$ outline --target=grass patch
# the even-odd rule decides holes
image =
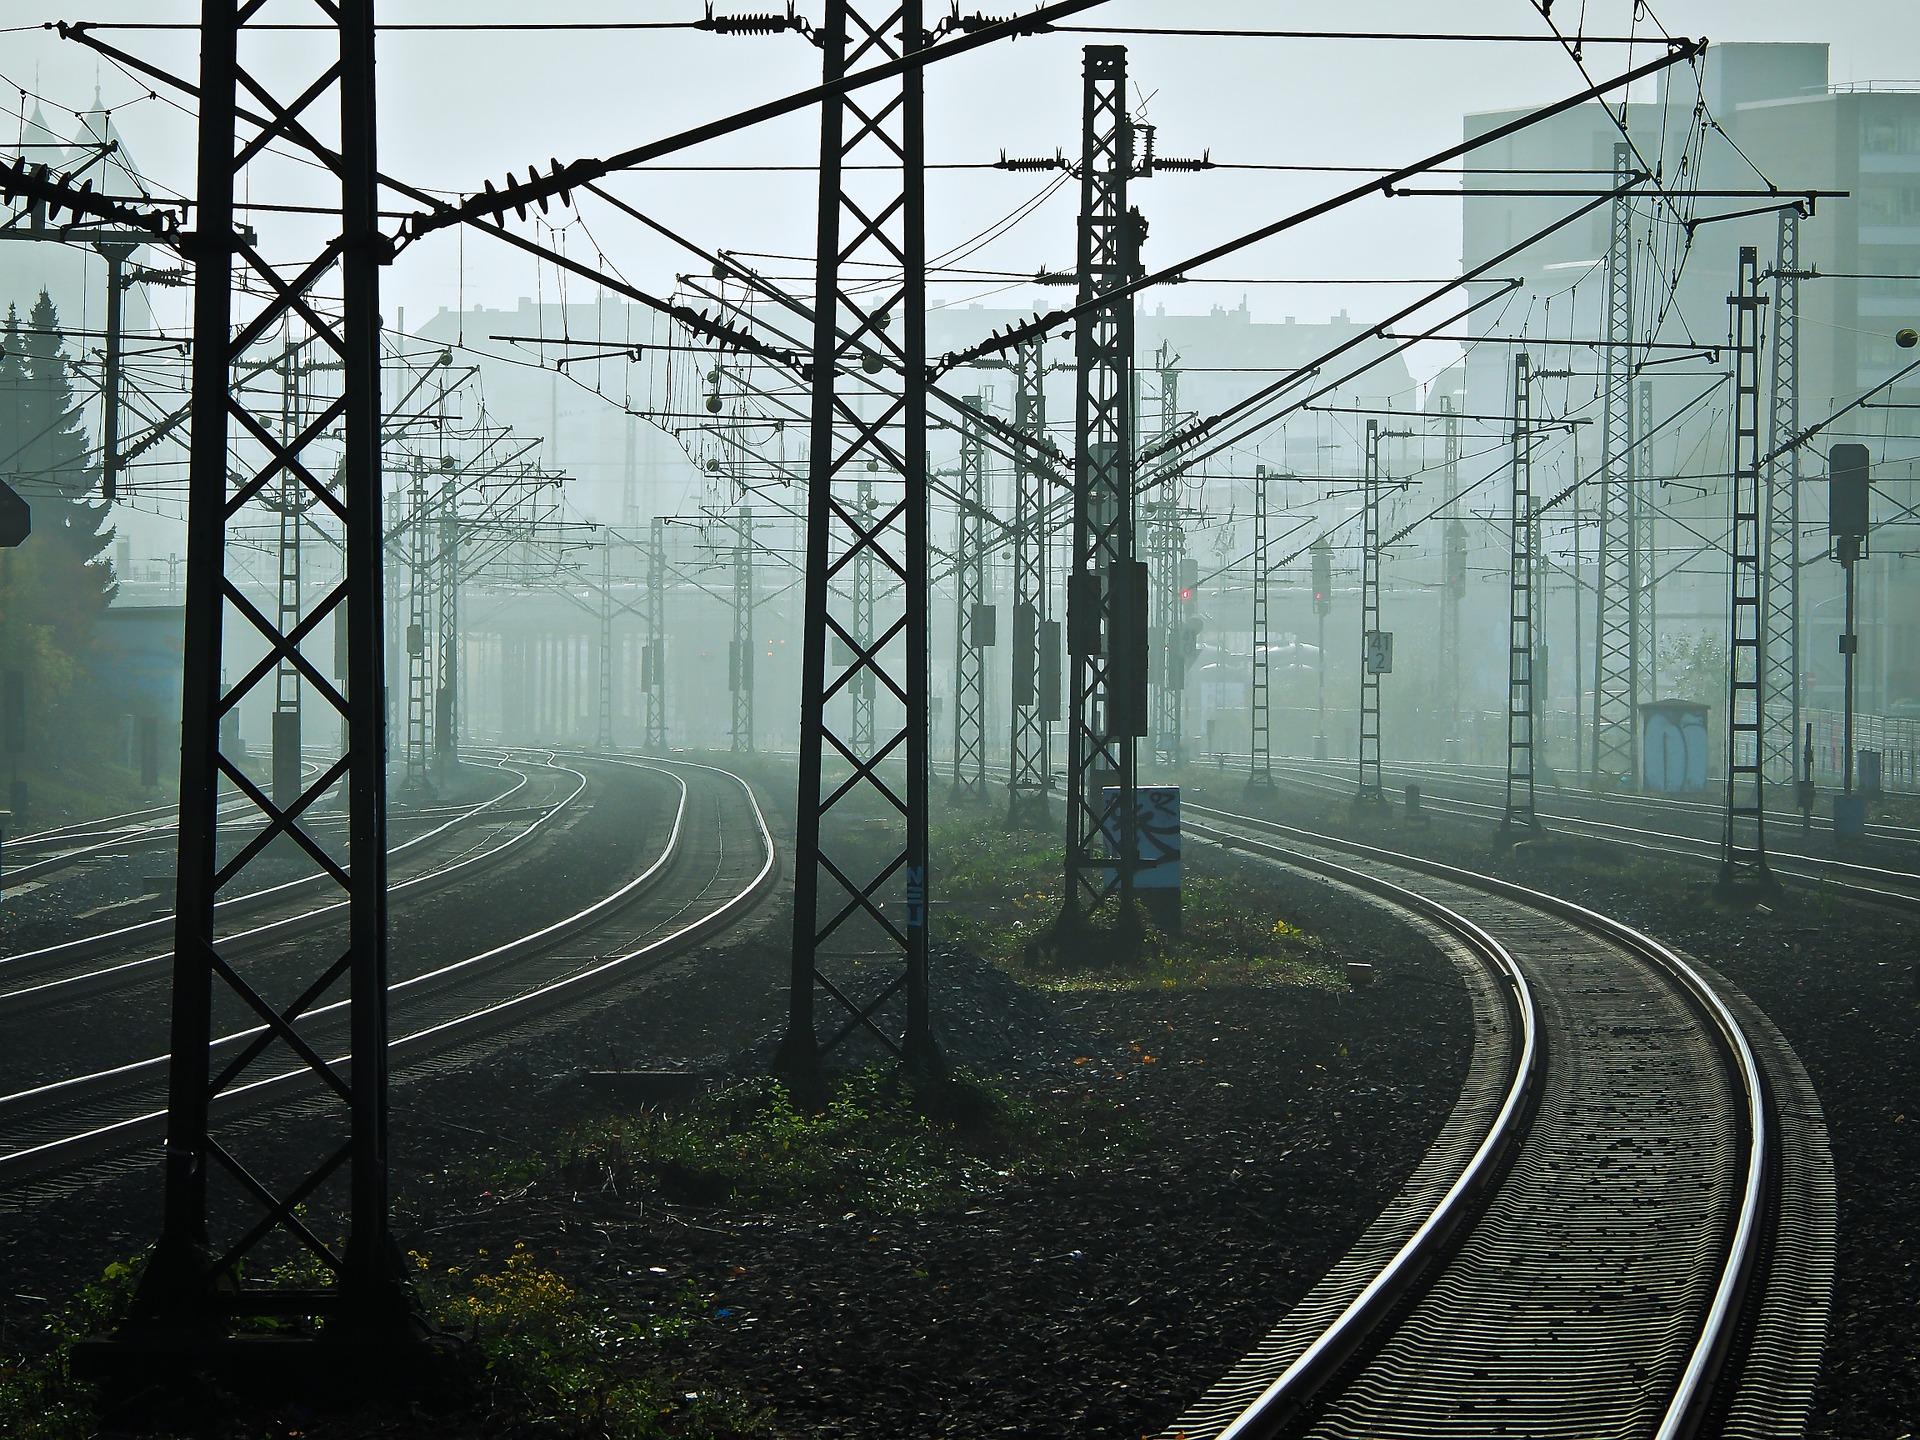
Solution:
[[[541,1435],[560,1440],[747,1440],[772,1433],[770,1416],[735,1393],[689,1390],[672,1373],[672,1353],[708,1323],[709,1299],[691,1285],[638,1319],[617,1316],[518,1245],[497,1261],[481,1250],[469,1264],[440,1268],[418,1251],[410,1255],[416,1291],[437,1326],[471,1341],[471,1386],[436,1408],[437,1434],[480,1437]],[[108,1331],[126,1309],[146,1258],[109,1265],[103,1276],[47,1315],[38,1330],[0,1351],[0,1434],[11,1440],[89,1440],[101,1432],[101,1395],[71,1374],[67,1350],[72,1341]],[[311,1440],[342,1440],[371,1433],[416,1433],[413,1406],[355,1406],[348,1392],[336,1414],[243,1401],[208,1387],[186,1404],[184,1396],[170,1402],[171,1415],[144,1433],[156,1435],[304,1436]],[[316,1277],[299,1268],[274,1270],[275,1283],[312,1283]],[[128,1434],[119,1416],[113,1433]]]
[[[1015,1096],[1001,1085],[963,1071],[938,1081],[916,1082],[893,1067],[876,1066],[836,1079],[821,1109],[798,1106],[783,1085],[770,1078],[743,1081],[679,1113],[651,1110],[609,1116],[584,1124],[567,1139],[553,1167],[561,1179],[578,1188],[621,1194],[652,1193],[685,1203],[740,1209],[781,1208],[803,1205],[899,1214],[951,1207],[1017,1180],[1054,1176],[1137,1146],[1143,1138],[1134,1122],[1084,1098],[1051,1095],[1040,1101]]]
[[[1264,889],[1234,874],[1200,873],[1190,860],[1183,878],[1183,920],[1179,932],[1161,931],[1146,920],[1137,946],[1101,944],[1099,936],[1068,944],[1053,932],[1062,907],[1064,847],[1026,835],[955,824],[937,827],[930,840],[937,859],[936,899],[945,903],[940,932],[1031,983],[1054,990],[1155,988],[1169,990],[1208,985],[1252,983],[1332,988],[1344,985],[1343,972],[1322,941],[1288,920]]]

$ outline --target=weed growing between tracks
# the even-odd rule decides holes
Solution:
[[[0,1353],[0,1434],[11,1440],[89,1440],[98,1435],[301,1437],[305,1440],[355,1440],[364,1436],[506,1437],[536,1434],[562,1440],[745,1440],[769,1433],[765,1413],[736,1394],[713,1387],[691,1390],[672,1372],[674,1357],[708,1321],[708,1298],[690,1285],[640,1316],[619,1315],[517,1244],[501,1258],[480,1249],[468,1263],[442,1267],[420,1252],[410,1253],[415,1289],[436,1326],[469,1342],[464,1365],[427,1398],[384,1405],[347,1402],[336,1412],[290,1401],[272,1404],[243,1399],[209,1386],[168,1398],[164,1413],[134,1411],[71,1376],[67,1356],[71,1342],[109,1330],[128,1305],[146,1257],[116,1263],[48,1316],[38,1334],[9,1339]],[[315,1283],[311,1265],[294,1262],[273,1272],[277,1284]]]
[[[1153,989],[1172,991],[1198,986],[1256,983],[1333,987],[1345,984],[1323,941],[1283,914],[1228,861],[1204,871],[1189,861],[1183,887],[1183,921],[1179,932],[1164,931],[1146,922],[1137,946],[1066,943],[1054,931],[1062,906],[1064,849],[1033,834],[1015,834],[951,820],[935,827],[930,843],[940,862],[935,902],[947,905],[942,937],[970,949],[1039,988],[1055,991]]]
[[[608,1115],[582,1124],[549,1161],[530,1166],[513,1178],[522,1184],[546,1169],[569,1188],[624,1197],[655,1195],[674,1202],[735,1209],[780,1209],[807,1205],[901,1215],[953,1206],[1012,1182],[1064,1176],[1140,1146],[1145,1134],[1133,1121],[1080,1097],[1018,1096],[1003,1085],[961,1070],[941,1080],[916,1083],[892,1067],[874,1066],[835,1079],[822,1109],[801,1109],[781,1084],[770,1077],[739,1082],[681,1112],[645,1109]]]

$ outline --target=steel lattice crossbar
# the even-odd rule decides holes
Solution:
[[[1763,764],[1760,751],[1765,679],[1761,510],[1759,346],[1765,297],[1760,294],[1756,247],[1742,246],[1739,251],[1736,291],[1729,299],[1735,371],[1731,497],[1728,730],[1726,796],[1722,851],[1722,881],[1770,877],[1765,841]]]
[[[1620,142],[1613,147],[1612,176],[1615,193],[1610,204],[1605,278],[1602,410],[1602,457],[1596,585],[1596,624],[1592,766],[1596,776],[1633,776],[1636,772],[1635,728],[1638,697],[1634,615],[1638,600],[1633,571],[1632,498],[1634,483],[1632,316],[1632,208],[1625,189],[1634,176],[1631,147]]]
[[[1533,830],[1539,829],[1535,806],[1534,728],[1537,715],[1533,681],[1534,651],[1533,618],[1535,521],[1532,493],[1531,367],[1529,354],[1520,351],[1514,358],[1509,565],[1509,652],[1507,726],[1507,764],[1503,834],[1517,825]]]
[[[779,1064],[789,1074],[812,1074],[821,1052],[860,1028],[916,1064],[938,1064],[926,995],[928,718],[924,106],[921,71],[909,66],[897,77],[850,94],[830,94],[822,101],[816,291],[810,379],[812,385],[791,1006]],[[832,85],[850,70],[897,60],[927,47],[921,0],[877,6],[829,0],[819,37],[825,83]],[[866,556],[897,600],[897,610],[863,629],[842,584]],[[835,729],[833,699],[866,683],[874,685],[873,735],[865,745]],[[815,997],[822,992],[846,1011],[846,1020],[822,1042],[815,1029]],[[869,963],[851,977],[826,973],[835,952],[863,954]],[[897,995],[905,1001],[904,1027],[884,1026],[881,1009]],[[874,487],[871,508],[856,498],[863,475]],[[878,397],[863,410],[854,404],[856,384]],[[871,825],[874,810],[893,824]]]
[[[1071,661],[1064,922],[1083,920],[1117,892],[1123,914],[1131,912],[1134,862],[1135,743],[1143,721],[1145,640],[1135,613],[1145,599],[1134,559],[1132,432],[1133,303],[1127,300],[1092,310],[1076,326],[1076,445],[1068,603],[1068,636]],[[1082,305],[1134,278],[1138,262],[1140,217],[1128,208],[1127,193],[1135,162],[1133,125],[1128,112],[1125,50],[1095,45],[1086,49],[1078,254],[1079,297]],[[1108,841],[1106,789],[1116,791],[1115,844]]]
[[[304,1304],[339,1325],[390,1322],[405,1313],[405,1291],[387,1232],[386,1113],[386,920],[378,266],[387,250],[376,224],[372,3],[314,3],[314,17],[335,41],[310,47],[311,71],[286,77],[283,101],[240,53],[259,7],[236,0],[205,0],[202,14],[198,178],[192,251],[195,278],[182,763],[163,1231],[136,1303],[133,1327],[204,1332],[222,1315],[266,1312],[274,1303],[240,1282],[240,1265],[273,1236],[313,1253],[334,1281]],[[288,837],[345,893],[347,933],[309,941],[307,980],[287,999],[270,999],[230,959],[214,928],[214,902],[275,839]],[[307,606],[265,615],[244,598],[228,554],[228,529],[248,501],[290,491],[289,476],[301,492],[297,506],[342,527],[344,576]],[[341,753],[290,801],[266,794],[222,747],[222,722],[257,685],[287,668],[344,721]],[[314,155],[336,198],[338,231],[310,260],[281,268],[262,257],[284,242],[243,238],[235,228],[236,192],[246,187],[270,137]],[[241,1132],[215,1134],[220,1098],[255,1076],[264,1057],[294,1056],[339,1104],[335,1117],[304,1118],[296,1133],[308,1161],[250,1161]],[[310,332],[316,351],[341,368],[344,391],[302,427],[256,412],[232,368],[255,344],[291,322]],[[262,1035],[212,1071],[213,1007],[224,993],[264,1024]],[[327,1060],[303,1024],[343,984],[348,991],[351,1064]],[[351,1219],[344,1249],[323,1242],[300,1218],[299,1208],[338,1180],[348,1189]],[[338,858],[305,829],[314,803],[344,783],[349,849]],[[344,691],[301,652],[322,622],[346,627]],[[344,425],[344,455],[333,485],[315,478],[300,453],[336,422]],[[226,644],[265,651],[231,686],[220,669]],[[240,90],[272,121],[236,147]],[[254,832],[224,860],[216,845],[224,823]],[[244,798],[219,814],[217,792],[223,778]],[[251,291],[268,297],[248,315],[236,314],[236,297]],[[338,144],[321,140],[329,107],[338,115]],[[338,306],[316,291],[337,270]],[[210,1198],[215,1174],[230,1182]],[[308,197],[327,201],[318,179]]]

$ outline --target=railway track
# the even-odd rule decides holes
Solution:
[[[47,876],[99,858],[117,858],[120,851],[172,843],[176,834],[177,804],[163,804],[6,838],[4,883],[9,891],[17,885],[41,881]],[[320,771],[316,763],[303,762],[302,776],[310,779]],[[221,793],[222,802],[239,797],[239,791],[225,788]]]
[[[1756,1008],[1684,957],[1612,919],[1556,898],[1444,864],[1187,802],[1188,836],[1355,888],[1416,918],[1460,965],[1475,1007],[1478,1042],[1460,1101],[1407,1188],[1311,1294],[1164,1434],[1200,1440],[1304,1434],[1318,1437],[1569,1436],[1795,1435],[1804,1429],[1830,1305],[1835,1225],[1831,1164],[1816,1096],[1789,1048]]]
[[[1861,901],[1920,911],[1920,870],[1839,859],[1810,852],[1799,841],[1797,815],[1791,832],[1783,833],[1777,825],[1770,833],[1771,869],[1780,878],[1820,887]],[[1676,859],[1699,866],[1719,865],[1721,837],[1582,814],[1558,806],[1566,799],[1543,791],[1535,810],[1545,835],[1601,843],[1628,851]],[[1338,801],[1352,797],[1353,787],[1323,765],[1275,762],[1275,783]],[[1497,827],[1504,814],[1504,804],[1422,789],[1421,807],[1436,814]],[[1913,846],[1913,863],[1920,867],[1920,833],[1910,832],[1911,840],[1901,838],[1900,827],[1882,827],[1887,848]],[[1579,797],[1603,808],[1611,806],[1630,814],[1642,814],[1649,806],[1616,798]],[[1676,815],[1718,825],[1718,817],[1710,807],[1694,806]],[[1422,772],[1399,772],[1395,779],[1418,773],[1423,787],[1429,783]]]
[[[580,800],[588,778],[542,752],[537,760],[503,760],[497,763],[515,777],[513,785],[482,802],[452,809],[431,828],[389,849],[390,863],[397,862],[389,892],[407,902],[504,862]],[[171,956],[172,916],[164,915],[0,957],[0,1024],[16,1016],[163,979]],[[339,923],[345,915],[345,900],[315,897],[338,894],[329,877],[318,874],[227,897],[215,906],[229,953],[251,953]]]
[[[778,863],[770,831],[748,784],[729,772],[684,762],[635,760],[608,756],[583,761],[666,776],[676,796],[663,842],[644,866],[616,889],[562,919],[390,985],[390,1056],[397,1067],[448,1056],[509,1031],[517,1033],[654,966],[744,917],[777,881]],[[106,1157],[121,1157],[151,1144],[164,1128],[167,1058],[156,1055],[0,1095],[0,1210],[35,1201],[33,1182]],[[247,1026],[220,1036],[213,1044],[213,1070],[251,1068],[256,1077],[219,1094],[216,1113],[234,1116],[304,1101],[320,1088],[311,1070],[273,1046],[264,1026]],[[334,1066],[346,1061],[345,1000],[311,1008],[303,1015],[303,1035]]]

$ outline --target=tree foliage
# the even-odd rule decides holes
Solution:
[[[26,693],[29,750],[45,753],[34,737],[61,734],[64,754],[73,754],[83,733],[100,729],[77,687],[98,621],[118,589],[107,553],[114,538],[107,504],[96,496],[99,478],[55,304],[42,290],[23,325],[16,306],[8,305],[4,334],[0,332],[0,476],[32,506],[33,532],[22,546],[0,554],[0,684],[19,683]]]

